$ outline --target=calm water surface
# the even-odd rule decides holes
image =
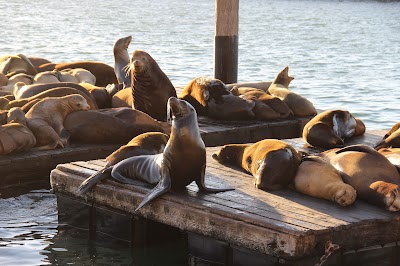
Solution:
[[[368,129],[386,129],[399,121],[400,109],[398,102],[400,98],[400,2],[383,3],[376,1],[323,1],[247,0],[240,2],[239,49],[239,81],[272,80],[278,71],[287,65],[295,79],[290,86],[292,90],[310,99],[318,109],[345,108],[364,121]],[[47,0],[26,1],[20,0],[0,1],[2,24],[0,35],[0,55],[19,53],[46,58],[54,62],[81,60],[97,60],[113,65],[112,45],[119,38],[132,35],[134,40],[128,50],[143,49],[150,53],[175,85],[184,85],[197,76],[213,76],[214,1],[165,0],[151,1],[123,0],[116,1],[92,0],[51,1]],[[45,185],[19,196],[18,191],[3,191],[0,200],[0,265],[79,264],[82,258],[93,264],[93,257],[81,251],[93,247],[102,259],[96,263],[113,264],[121,257],[128,258],[122,248],[117,252],[113,246],[99,246],[77,238],[62,242],[57,225],[57,208],[55,198]],[[129,259],[123,263],[130,264],[135,262]]]

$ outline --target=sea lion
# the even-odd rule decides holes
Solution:
[[[38,72],[57,70],[80,68],[86,69],[91,72],[96,78],[96,83],[93,85],[104,87],[110,84],[114,83],[118,83],[117,79],[114,72],[114,68],[108,65],[101,62],[89,61],[79,61],[75,62],[57,63],[59,64],[49,63],[41,65],[37,68]]]
[[[124,84],[124,87],[130,87],[131,85],[131,75],[130,71],[126,71],[129,66],[130,60],[129,55],[127,50],[131,42],[132,38],[132,36],[126,36],[128,37],[118,39],[114,44],[113,46],[114,62],[114,69],[118,82]]]
[[[397,168],[398,172],[400,172],[400,148],[381,148],[377,151],[383,155]]]
[[[152,155],[162,153],[164,149],[169,137],[165,134],[160,132],[148,132],[139,135],[135,137],[125,145],[122,146],[111,154],[105,159],[106,163],[105,167],[89,177],[79,186],[78,191],[80,194],[84,194],[100,181],[111,176],[111,172],[114,165],[123,160],[132,157],[142,155]]]
[[[21,86],[25,85],[29,85],[32,84],[34,76],[28,75],[24,73],[19,73],[9,78],[7,84],[1,87],[0,88],[1,91],[4,92],[11,94],[12,94],[16,84],[21,84]]]
[[[345,183],[351,185],[357,192],[359,198],[377,206],[384,207],[390,211],[398,211],[400,208],[400,199],[398,190],[400,183],[400,177],[395,166],[383,155],[372,148],[368,146],[360,144],[361,145],[354,145],[339,149],[330,150],[322,153],[336,169],[339,170]]]
[[[248,87],[234,87],[230,90],[233,95],[237,95],[243,98],[253,99],[256,104],[256,109],[253,111],[256,113],[256,117],[259,119],[267,120],[271,119],[286,118],[293,115],[292,111],[286,103],[281,100],[277,97],[270,95],[266,92],[260,89]],[[266,112],[269,110],[262,105],[267,105],[268,108],[272,109],[272,111]],[[263,109],[267,109],[264,114]],[[260,107],[260,111],[256,110]]]
[[[217,79],[210,78],[204,77],[199,77],[191,80],[184,88],[180,93],[179,98],[184,100],[190,103],[195,109],[198,115],[204,116],[208,116],[208,112],[207,107],[208,107],[208,103],[211,99],[215,99],[220,100],[221,96],[230,94],[230,93],[225,85],[221,80]]]
[[[35,68],[43,64],[52,63],[52,62],[47,59],[39,57],[36,57],[28,56],[29,61],[30,61]]]
[[[93,97],[94,98],[99,109],[110,108],[111,106],[111,97],[108,90],[104,87],[101,87],[93,85],[89,83],[83,82],[82,82],[78,84],[80,85],[86,89]]]
[[[131,108],[114,108],[110,109],[103,109],[92,111],[79,111],[69,114],[64,121],[65,130],[71,134],[71,141],[86,143],[104,143],[125,144],[134,137],[145,132],[168,132],[169,130],[148,115],[138,110],[135,110]]]
[[[378,150],[382,148],[392,147],[395,148],[400,148],[400,122],[398,123],[396,123],[385,135],[382,140],[375,145],[375,149]]]
[[[292,111],[295,116],[309,116],[316,115],[317,112],[314,106],[309,100],[305,98],[300,95],[293,92],[288,89],[288,85],[294,78],[289,76],[288,73],[289,67],[287,66],[280,72],[278,74],[268,89],[268,91],[271,95],[279,98],[287,104]]]
[[[345,110],[328,110],[319,114],[313,118],[304,126],[302,136],[304,141],[313,146],[328,149],[336,147],[342,147],[344,144],[344,140],[348,139],[354,136],[358,136],[364,134],[365,130],[365,124],[359,119],[354,118],[350,112]]]
[[[301,160],[301,155],[290,145],[282,141],[273,139],[265,139],[253,144],[229,144],[222,147],[218,152],[213,154],[212,157],[220,163],[232,165],[240,167],[254,176],[255,180],[255,186],[260,189],[267,190],[276,190],[284,188],[292,182]]]
[[[168,101],[168,113],[172,113],[172,128],[170,137],[163,152],[156,155],[147,155],[134,157],[123,160],[114,166],[111,173],[112,177],[117,180],[124,183],[134,183],[132,179],[138,179],[146,182],[152,184],[158,183],[156,187],[147,194],[136,210],[138,210],[145,205],[159,196],[167,192],[171,189],[182,189],[193,181],[195,181],[200,191],[213,193],[233,190],[230,188],[225,188],[219,189],[206,187],[204,181],[206,166],[206,155],[205,146],[201,137],[197,121],[197,115],[195,109],[186,101],[171,97]]]
[[[28,150],[34,147],[36,143],[36,139],[33,133],[28,128],[26,124],[26,120],[24,112],[18,108],[13,108],[9,110],[7,117],[7,124],[0,126],[0,155],[3,155],[20,152]]]
[[[293,182],[295,190],[299,192],[314,197],[333,201],[343,206],[347,206],[353,204],[356,199],[356,192],[353,187],[343,182],[342,178],[338,170],[333,167],[330,163],[317,156],[309,156],[302,158]]]
[[[166,75],[160,68],[156,62],[147,52],[140,50],[135,50],[132,55],[131,62],[128,68],[131,73],[131,84],[133,100],[133,108],[146,113],[155,119],[165,121],[167,117],[166,114],[166,110],[167,102],[170,97],[176,97],[176,92],[174,87],[169,79]]]
[[[37,74],[34,76],[32,84],[43,84],[54,83],[58,83],[60,82],[58,72],[57,70],[53,70],[51,71],[47,71],[41,72]],[[75,83],[77,83],[76,81]]]
[[[7,103],[7,105],[0,105],[4,109],[9,109],[13,107],[21,107],[32,101],[36,100],[37,99],[42,99],[48,97],[60,97],[73,94],[79,94],[83,96],[86,100],[90,108],[90,110],[94,110],[98,109],[98,107],[93,97],[92,97],[86,93],[80,90],[69,87],[55,87],[57,88],[49,89],[37,94],[30,97],[17,100],[12,100]]]
[[[67,114],[79,110],[89,110],[89,106],[84,97],[78,94],[74,94],[61,97],[50,97],[43,99],[37,103],[26,113],[27,123],[28,126],[35,136],[37,141],[36,145],[38,150],[54,149],[58,146],[64,147],[68,142],[69,135],[64,128],[64,120]]]
[[[264,91],[267,92],[272,82],[267,82],[263,81],[261,82],[246,82],[236,83],[226,84],[226,85],[229,91],[230,90],[235,87],[239,88],[243,87],[247,87],[256,88]],[[289,82],[290,84],[290,81]]]
[[[0,73],[0,87],[3,86],[7,85],[8,81],[8,80],[7,76],[3,73]]]
[[[8,124],[7,123],[7,117],[9,110],[0,110],[0,125]]]
[[[111,105],[113,108],[122,107],[128,107],[132,108],[133,104],[133,101],[132,90],[127,88],[125,89],[120,90],[113,95],[111,99]]]
[[[255,101],[245,99],[229,94],[226,95],[222,95],[218,98],[212,98],[208,101],[207,106],[207,116],[215,119],[222,120],[247,120],[255,118],[255,113],[252,111],[255,106]]]
[[[65,82],[84,83],[82,82],[88,83],[94,85],[96,84],[96,77],[89,70],[82,68],[74,68],[72,69],[64,69],[60,71],[59,72],[59,79],[61,82]]]
[[[9,78],[16,74],[23,73],[33,76],[37,74],[37,71],[33,65],[30,61],[25,55],[21,54],[18,54],[14,55],[9,55],[1,57],[0,58],[0,73],[4,74]]]

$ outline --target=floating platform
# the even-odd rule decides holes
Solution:
[[[94,159],[105,158],[122,145],[98,144],[72,144],[66,148],[44,151],[29,151],[13,155],[0,156],[0,166],[1,170],[0,183],[0,187],[4,187],[36,180],[39,178],[48,178],[51,170],[55,168],[58,164],[81,160],[85,161]],[[228,143],[235,143],[254,142],[266,138],[292,138],[299,137],[305,124],[311,118],[299,118],[295,119],[271,122],[255,121],[220,121],[211,119],[204,117],[199,117],[199,125],[202,138],[207,146],[213,146],[222,145]]]
[[[144,218],[180,229],[188,233],[190,242],[202,252],[206,249],[217,250],[229,250],[226,260],[231,262],[242,251],[271,256],[274,260],[295,261],[310,257],[324,254],[324,246],[328,240],[340,246],[340,254],[377,245],[393,245],[397,250],[397,241],[400,241],[400,215],[374,206],[357,199],[354,205],[347,207],[341,207],[336,203],[307,196],[289,189],[271,192],[255,189],[253,176],[238,169],[229,168],[213,160],[210,156],[220,147],[208,147],[207,152],[206,185],[214,187],[232,187],[236,190],[214,194],[199,193],[196,184],[190,184],[185,191],[166,193],[137,212],[134,210],[151,189],[150,185],[137,186],[121,184],[110,179],[98,183],[93,190],[82,196],[77,193],[77,189],[82,181],[105,165],[104,160],[82,161],[59,165],[52,171],[50,176],[52,189],[60,200],[67,199],[72,201],[75,209],[59,207],[59,212],[66,213],[70,221],[82,213],[91,216],[78,226],[93,232],[100,232],[104,230],[109,234],[119,236],[127,241],[134,242],[138,234],[145,234],[140,230],[135,229],[135,224],[138,218]],[[123,228],[114,226],[107,228],[99,219],[104,211],[118,213],[118,217],[126,222],[130,233],[120,235]],[[361,143],[373,145],[383,137],[384,131],[373,131],[355,139],[350,144]],[[314,153],[319,151],[307,148],[301,139],[286,140],[298,149]],[[215,247],[204,244],[205,239],[213,239],[215,243],[220,243]]]

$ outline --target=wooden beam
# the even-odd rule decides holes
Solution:
[[[216,6],[215,42],[214,59],[214,77],[221,80],[225,83],[237,83],[238,63],[238,28],[239,0],[216,0],[215,4]]]

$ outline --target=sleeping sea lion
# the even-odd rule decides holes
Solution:
[[[382,148],[391,147],[396,148],[400,148],[400,122],[398,123],[397,123],[388,131],[380,142],[376,144],[375,149],[378,150]]]
[[[21,54],[18,54],[14,55],[9,55],[0,57],[0,73],[4,74],[9,78],[17,74],[22,73],[34,76],[35,75],[37,74],[37,71],[33,65],[30,61],[25,55]]]
[[[114,165],[123,160],[132,157],[142,155],[152,155],[162,153],[164,149],[169,137],[165,134],[160,132],[148,132],[139,135],[135,137],[125,145],[121,146],[119,149],[115,151],[105,159],[106,163],[105,167],[89,177],[79,186],[78,191],[80,194],[84,194],[94,186],[100,181],[111,176],[111,172]]]
[[[157,184],[157,186],[147,194],[136,210],[139,209],[157,197],[167,192],[171,189],[182,189],[193,181],[195,181],[200,191],[216,193],[232,190],[231,188],[227,188],[219,189],[206,187],[204,181],[206,166],[206,155],[205,146],[201,137],[197,121],[197,115],[195,109],[186,101],[171,97],[168,101],[168,113],[172,113],[172,128],[170,137],[163,152],[156,155],[147,155],[134,157],[123,160],[114,166],[111,173],[112,177],[117,180],[124,183],[136,183],[131,179],[137,179],[152,184]]]
[[[353,187],[343,182],[342,178],[338,170],[333,167],[330,163],[317,156],[307,156],[302,159],[293,182],[295,190],[301,193],[314,197],[333,201],[343,206],[347,206],[353,204],[356,199],[356,192]]]
[[[374,149],[368,146],[360,144],[350,146],[340,149],[335,149],[324,152],[323,154],[329,161],[341,174],[344,182],[352,186],[357,192],[359,198],[375,205],[383,207],[391,211],[398,211],[400,208],[400,196],[398,190],[400,183],[400,176],[395,166],[383,155],[378,152]]]
[[[108,90],[104,87],[101,87],[93,85],[89,83],[84,82],[80,82],[79,85],[85,88],[93,97],[94,98],[99,109],[110,108],[111,106],[111,97]]]
[[[219,162],[223,164],[228,164],[240,167],[254,176],[255,180],[255,186],[260,189],[267,190],[276,190],[281,189],[290,184],[295,176],[299,163],[300,165],[301,156],[293,147],[283,141],[272,139],[265,139],[253,144],[229,144],[222,147],[218,152],[213,154],[212,157]]]
[[[381,148],[377,151],[383,155],[397,168],[398,172],[400,172],[400,148]]]

